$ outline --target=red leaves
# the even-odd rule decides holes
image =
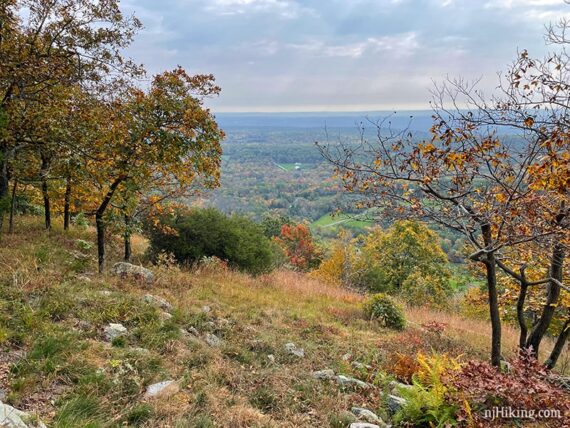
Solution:
[[[315,245],[309,228],[303,224],[291,225],[285,224],[282,227],[280,236],[274,239],[281,246],[284,251],[286,256],[293,267],[304,271],[316,265],[320,260],[320,253]]]

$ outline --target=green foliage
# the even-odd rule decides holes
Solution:
[[[81,395],[75,397],[68,401],[66,401],[55,418],[53,426],[57,428],[63,428],[86,427],[95,428],[101,426],[103,422],[103,412],[101,404],[97,398],[92,396],[85,396]]]
[[[379,293],[372,296],[364,305],[364,310],[367,317],[371,319],[378,320],[384,327],[400,330],[405,329],[405,317],[402,309],[388,296],[382,293]]]
[[[413,272],[403,281],[401,289],[401,295],[406,302],[413,306],[419,306],[428,304],[431,306],[443,308],[448,307],[449,297],[452,291],[446,278],[440,276],[424,275],[420,272]]]
[[[281,234],[281,230],[283,225],[288,225],[293,224],[291,220],[288,216],[282,215],[276,215],[266,214],[261,223],[261,227],[263,228],[263,232],[266,237],[271,238],[277,237]]]
[[[262,228],[245,217],[235,215],[230,217],[214,209],[179,209],[172,215],[161,216],[157,226],[147,224],[146,230],[149,237],[151,246],[150,250],[153,257],[162,252],[172,253],[180,263],[195,263],[206,257],[214,256],[227,261],[230,266],[254,274],[258,274],[270,271],[274,267],[275,261],[274,248],[268,238],[264,237]]]
[[[395,222],[386,232],[380,229],[373,230],[365,239],[362,248],[362,256],[360,264],[364,269],[362,280],[367,288],[373,291],[396,293],[401,292],[404,282],[414,273],[442,284],[442,288],[449,289],[448,282],[450,273],[447,267],[448,259],[438,243],[439,237],[426,226],[418,222],[407,220]]]

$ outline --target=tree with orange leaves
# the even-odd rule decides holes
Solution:
[[[309,228],[304,224],[299,224],[295,225],[283,224],[280,235],[274,238],[284,251],[287,258],[293,268],[303,271],[307,271],[318,266],[321,260],[321,253],[314,241]]]

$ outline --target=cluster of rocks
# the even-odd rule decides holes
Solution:
[[[322,370],[313,372],[313,378],[321,380],[331,380],[335,381],[338,385],[344,388],[352,388],[369,389],[373,388],[373,385],[352,377],[346,376],[341,374],[337,375],[333,370],[329,369]]]
[[[151,285],[154,281],[154,274],[150,270],[143,267],[124,262],[114,264],[111,271],[118,276],[125,279],[130,278],[140,281],[147,285]]]

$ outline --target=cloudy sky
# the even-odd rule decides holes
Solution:
[[[519,49],[526,48],[532,55],[541,55],[546,49],[543,38],[544,24],[570,14],[570,7],[561,0],[122,0],[124,12],[135,12],[146,27],[128,53],[154,73],[180,64],[192,73],[213,73],[223,90],[222,95],[208,104],[217,112],[240,111],[350,111],[428,109],[429,91],[433,80],[438,81],[447,76],[482,77],[482,87],[490,93],[497,84],[497,71],[504,70]]]

